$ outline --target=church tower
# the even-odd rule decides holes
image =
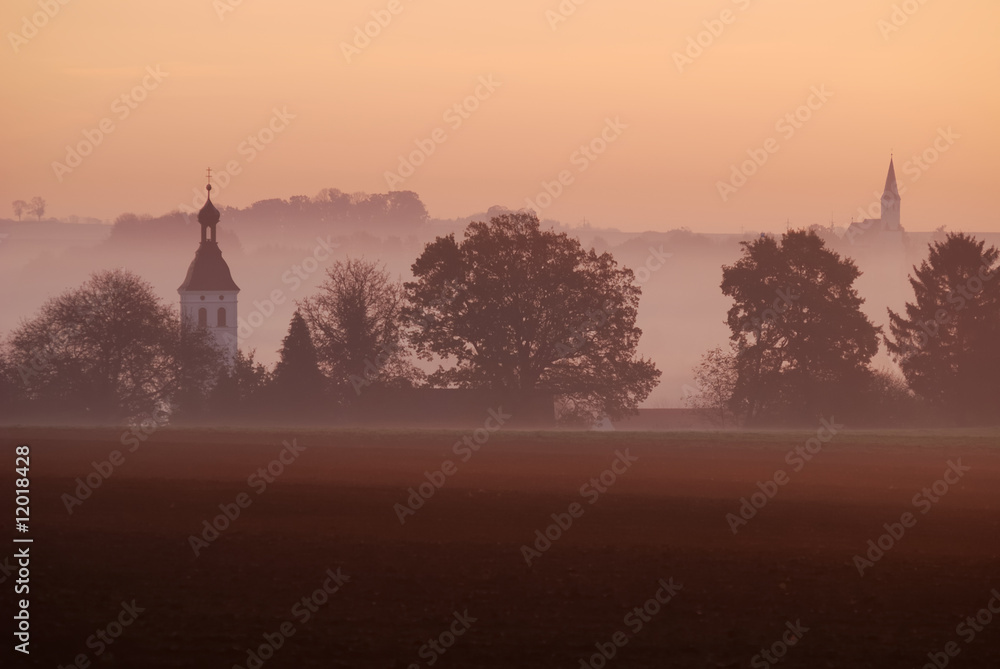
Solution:
[[[210,198],[211,184],[206,187],[208,196],[205,204],[198,214],[198,221],[201,227],[201,241],[184,281],[178,290],[181,303],[181,317],[183,326],[204,328],[212,333],[218,345],[226,354],[230,363],[234,360],[238,349],[237,328],[237,295],[240,290],[233,279],[216,240],[216,227],[221,217]]]
[[[891,157],[889,169],[885,185],[884,191],[881,198],[881,214],[882,230],[888,232],[897,232],[901,230],[900,219],[900,209],[901,199],[898,190],[893,161]]]

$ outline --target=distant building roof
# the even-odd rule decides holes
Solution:
[[[235,284],[228,266],[222,256],[221,250],[216,242],[207,240],[201,242],[191,263],[184,281],[178,291],[240,291],[239,287]]]
[[[865,219],[861,221],[852,221],[849,227],[849,230],[853,229],[859,232],[871,230],[883,230],[882,219]]]
[[[203,225],[215,226],[220,220],[221,216],[218,210],[211,201],[210,196],[210,191],[211,187],[209,185],[209,195],[203,207],[198,214],[198,221]]]

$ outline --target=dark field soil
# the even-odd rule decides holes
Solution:
[[[788,622],[809,628],[777,666],[920,668],[951,641],[960,652],[947,666],[967,669],[1000,667],[1000,613],[970,640],[956,628],[990,603],[992,589],[1000,589],[1000,449],[996,434],[840,434],[797,473],[784,457],[811,434],[497,433],[465,463],[450,450],[463,432],[158,431],[132,453],[120,443],[121,431],[16,428],[3,430],[3,559],[12,553],[14,444],[31,445],[31,660],[12,651],[13,575],[2,571],[3,639],[0,666],[71,667],[79,654],[92,667],[247,667],[247,653],[285,625],[294,628],[264,667],[428,667],[566,667],[767,667],[756,655],[780,640]],[[735,536],[725,518],[780,468],[791,480]],[[458,471],[402,526],[393,507],[449,458]],[[909,510],[917,523],[860,577],[853,558]],[[528,566],[520,548],[576,501],[584,513]],[[123,464],[70,514],[61,497],[117,449]],[[188,538],[242,493],[251,504],[196,556]],[[957,458],[970,469],[924,514],[912,497],[938,480]],[[579,488],[602,473],[625,448],[638,460],[594,501]],[[285,439],[306,447],[263,491],[247,479],[278,456]],[[671,579],[683,589],[636,630],[625,618]],[[90,635],[114,622],[132,599],[143,610],[102,653]],[[350,579],[303,621],[301,599],[310,597],[338,567]],[[465,612],[476,621],[438,658],[427,646]],[[584,664],[620,630],[628,640],[607,663]]]

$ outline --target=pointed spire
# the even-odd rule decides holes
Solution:
[[[894,199],[898,199],[900,198],[897,186],[897,182],[894,169],[893,158],[891,155],[890,159],[890,163],[884,190],[883,198],[890,196]]]
[[[899,194],[892,156],[891,155],[889,168],[886,180],[885,188],[881,198],[881,226],[884,231],[893,232],[901,231],[900,213],[901,199]]]

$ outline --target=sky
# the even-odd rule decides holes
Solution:
[[[11,200],[43,196],[52,217],[91,216],[109,220],[124,212],[159,214],[200,203],[207,167],[213,168],[216,204],[244,207],[260,199],[316,194],[324,187],[350,191],[416,190],[434,218],[460,217],[495,206],[533,207],[549,219],[636,231],[686,227],[703,232],[774,231],[817,223],[846,225],[878,200],[892,151],[903,194],[902,221],[907,230],[957,229],[1000,232],[993,180],[1000,148],[1000,4],[993,0],[890,0],[527,1],[387,0],[324,2],[317,0],[173,0],[164,4],[118,0],[6,0],[0,12],[4,41],[0,58],[0,197],[7,217]]]

